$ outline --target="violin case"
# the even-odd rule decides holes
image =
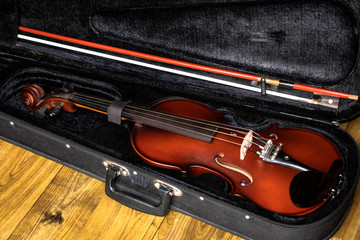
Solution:
[[[336,232],[344,219],[351,205],[359,176],[359,152],[356,144],[350,135],[340,128],[338,124],[356,118],[360,111],[360,103],[356,101],[341,99],[337,109],[309,104],[251,91],[148,67],[121,61],[101,54],[128,59],[211,77],[215,74],[152,61],[85,46],[27,32],[22,27],[105,45],[208,66],[254,74],[356,94],[360,94],[359,33],[360,2],[356,0],[289,1],[247,0],[201,0],[146,1],[140,0],[104,1],[50,1],[0,0],[0,19],[0,134],[3,139],[105,182],[114,181],[116,189],[111,188],[111,184],[105,184],[108,195],[123,204],[150,214],[165,215],[168,209],[180,212],[247,239],[326,239]],[[301,216],[292,216],[269,211],[245,199],[227,194],[228,186],[222,179],[210,174],[194,177],[172,170],[155,167],[145,163],[132,148],[129,123],[118,125],[108,122],[106,115],[82,109],[74,113],[63,112],[53,117],[37,118],[21,103],[20,92],[27,84],[37,84],[48,90],[70,85],[78,92],[88,93],[107,98],[129,100],[133,105],[148,107],[162,100],[174,98],[185,98],[205,104],[214,109],[224,111],[224,118],[228,124],[258,130],[272,122],[278,126],[309,129],[328,137],[339,150],[344,164],[342,172],[343,178],[337,193],[317,210]],[[280,91],[306,97],[309,93],[266,86],[265,90]],[[253,86],[250,81],[217,75],[220,80]],[[20,36],[33,37],[61,45],[49,45],[42,42],[35,42]],[[75,51],[72,47],[98,52],[98,55]],[[117,169],[117,176],[107,168],[110,164]],[[164,194],[160,186],[165,186],[173,192]],[[70,46],[67,50],[61,44]]]

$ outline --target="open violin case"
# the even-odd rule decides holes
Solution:
[[[165,215],[168,208],[180,212],[247,239],[327,239],[338,229],[351,205],[359,176],[359,154],[357,145],[350,135],[340,128],[338,124],[356,118],[360,111],[359,101],[341,99],[336,108],[292,100],[270,94],[276,92],[307,98],[313,97],[313,93],[294,90],[211,72],[148,59],[142,55],[134,55],[116,51],[124,49],[139,53],[225,70],[259,75],[293,84],[297,83],[355,94],[360,94],[359,32],[360,3],[356,0],[289,1],[247,0],[201,0],[145,1],[141,0],[103,1],[52,1],[0,0],[0,134],[2,139],[106,182],[106,191],[108,195],[123,204],[150,214]],[[119,124],[109,122],[106,115],[80,108],[74,113],[62,112],[40,118],[26,108],[21,99],[21,90],[29,84],[39,85],[48,93],[57,89],[74,91],[108,99],[131,101],[131,105],[146,109],[163,100],[183,99],[200,103],[223,114],[223,123],[260,132],[272,124],[281,127],[310,130],[326,137],[338,149],[342,163],[341,177],[327,201],[314,211],[302,214],[285,214],[264,208],[246,198],[230,195],[229,184],[215,174],[206,173],[196,177],[177,170],[162,168],[146,163],[133,148],[131,134],[134,125],[124,120]],[[237,84],[262,90],[254,91],[241,88]],[[148,140],[157,148],[157,138]],[[287,137],[296,143],[296,135]],[[299,145],[299,152],[308,151]]]

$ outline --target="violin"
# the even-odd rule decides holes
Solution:
[[[21,95],[22,101],[29,110],[36,116],[42,118],[48,114],[53,117],[63,111],[74,113],[79,107],[107,115],[110,122],[120,124],[124,121],[130,121],[134,123],[131,134],[131,143],[137,154],[147,163],[158,167],[177,170],[192,176],[198,176],[209,173],[219,176],[229,184],[230,188],[229,194],[247,199],[268,210],[287,215],[303,215],[314,211],[338,193],[343,163],[338,149],[329,139],[318,133],[306,129],[279,127],[274,124],[259,132],[226,124],[222,117],[224,113],[197,102],[185,99],[171,99],[159,102],[148,109],[134,106],[125,101],[105,99],[80,93],[68,91],[59,91],[46,94],[40,86],[31,84],[22,89]]]

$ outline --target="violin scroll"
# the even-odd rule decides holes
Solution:
[[[34,113],[35,116],[39,118],[44,118],[48,113],[50,117],[57,115],[63,110],[71,113],[77,110],[76,104],[67,100],[71,97],[71,93],[63,92],[51,93],[45,96],[45,91],[39,86],[35,84],[28,84],[21,92],[21,99],[27,109]]]
[[[34,84],[30,84],[23,88],[21,92],[21,98],[23,103],[28,107],[35,107],[42,99],[45,95],[45,91],[39,86]]]

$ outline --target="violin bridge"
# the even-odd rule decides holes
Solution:
[[[248,149],[251,147],[253,139],[253,132],[251,129],[246,135],[244,138],[240,148],[240,159],[243,160],[244,160]]]

